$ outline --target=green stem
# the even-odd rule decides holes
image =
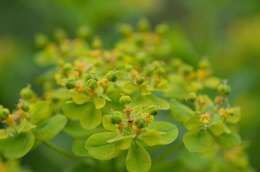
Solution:
[[[111,160],[111,172],[116,172],[117,171],[116,168],[116,159],[115,158]]]
[[[72,154],[68,152],[67,152],[61,148],[51,143],[45,142],[44,143],[47,147],[60,154],[69,159],[75,160],[76,159],[78,158],[76,157]]]
[[[182,145],[180,142],[179,144],[172,146],[171,146],[168,148],[163,151],[165,152],[162,152],[159,156],[154,159],[154,162],[160,162],[164,159],[173,154],[175,151],[180,149]]]

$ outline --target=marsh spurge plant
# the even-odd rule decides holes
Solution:
[[[99,160],[124,159],[125,167],[117,164],[113,171],[122,171],[126,168],[129,172],[137,172],[158,171],[164,169],[182,171],[249,171],[247,160],[237,127],[240,117],[239,108],[230,106],[228,98],[231,89],[226,82],[214,76],[207,60],[201,60],[196,67],[190,65],[173,56],[171,44],[167,35],[168,31],[165,25],[158,25],[155,32],[149,31],[149,25],[145,22],[140,22],[139,31],[134,31],[129,25],[122,25],[121,30],[123,36],[111,49],[102,48],[102,41],[98,38],[90,38],[87,30],[81,29],[78,38],[70,39],[60,32],[56,42],[48,42],[43,36],[39,37],[38,42],[42,49],[37,55],[37,63],[52,67],[41,79],[44,91],[40,97],[28,86],[21,90],[18,104],[16,109],[12,111],[1,106],[0,111],[1,128],[0,133],[0,151],[3,161],[8,160],[20,159],[41,144],[48,143],[59,134],[63,132],[70,136],[73,142],[71,150],[75,156]],[[163,160],[173,162],[163,166]],[[149,152],[153,152],[154,163]],[[196,161],[200,161],[200,165],[196,168]]]

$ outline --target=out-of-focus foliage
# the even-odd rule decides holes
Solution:
[[[233,89],[231,96],[232,101],[240,106],[243,114],[241,126],[242,136],[248,140],[248,147],[251,161],[254,167],[259,170],[260,161],[257,155],[260,150],[258,146],[260,141],[257,135],[259,128],[259,115],[260,109],[258,103],[260,98],[259,85],[259,29],[259,21],[260,1],[256,0],[239,0],[235,1],[227,0],[215,0],[211,1],[205,0],[188,1],[178,0],[126,0],[120,1],[114,0],[110,1],[100,0],[91,1],[57,0],[41,0],[37,1],[29,0],[0,0],[0,71],[0,102],[9,107],[13,107],[18,97],[19,90],[27,83],[34,83],[36,76],[40,71],[34,67],[32,48],[33,37],[37,32],[49,33],[58,28],[63,28],[73,33],[79,26],[87,24],[93,29],[92,32],[100,32],[105,38],[105,44],[110,45],[112,40],[116,39],[117,35],[111,34],[116,22],[125,21],[132,23],[137,19],[144,15],[149,17],[154,25],[160,21],[165,21],[173,23],[171,42],[173,49],[173,54],[178,57],[183,58],[194,65],[198,58],[205,56],[210,58],[217,73],[228,78]],[[47,161],[50,157],[44,159],[47,164],[45,171],[52,167],[59,171],[60,169],[52,163]],[[57,158],[52,158],[52,161],[59,165]],[[37,161],[33,158],[35,166],[37,166]],[[45,151],[49,154],[55,157],[51,152]],[[42,152],[34,152],[36,156]],[[80,165],[77,169],[81,169]]]
[[[51,13],[56,14],[54,13],[60,12],[58,16],[66,18],[66,25],[68,21],[69,23],[78,25],[86,24],[95,28],[96,29],[101,29],[101,27],[107,26],[112,24],[125,17],[129,18],[130,17],[136,17],[143,14],[156,11],[161,9],[161,3],[157,0],[141,0],[143,1],[135,0],[120,0],[122,1],[114,0],[109,1],[105,0],[41,0],[37,1],[31,0],[26,0],[27,3],[34,8],[40,8],[43,12],[47,13]]]
[[[84,158],[85,169],[95,170],[100,165],[89,163],[95,160],[99,162],[110,160],[108,167],[99,171],[119,171],[142,172],[167,170],[190,171],[252,172],[237,125],[241,117],[240,108],[231,106],[228,97],[232,89],[226,82],[214,76],[208,60],[201,60],[197,66],[190,65],[173,56],[173,51],[167,25],[158,25],[155,32],[151,32],[149,23],[145,20],[141,20],[138,26],[139,31],[135,31],[128,25],[123,25],[120,29],[124,37],[120,39],[109,49],[103,48],[101,40],[96,37],[91,39],[84,34],[77,38],[69,39],[63,35],[58,35],[56,42],[45,42],[42,36],[39,46],[45,47],[37,55],[37,62],[42,65],[51,67],[42,78],[43,94],[39,96],[28,86],[21,90],[19,101],[14,111],[0,105],[0,152],[3,159],[7,160],[21,159],[39,145],[44,144],[56,151],[72,158]],[[50,142],[62,132],[66,133],[71,143],[69,149],[64,150]],[[166,161],[171,161],[171,165],[164,165]],[[176,153],[180,154],[174,158],[169,158]],[[162,151],[151,156],[153,151]],[[125,160],[125,166],[118,164]],[[41,169],[43,165],[39,165],[35,170]],[[198,161],[202,164],[193,166]],[[186,159],[182,159],[185,154]]]
[[[259,126],[260,118],[257,116],[260,112],[260,108],[258,103],[260,100],[260,93],[259,89],[260,85],[260,68],[259,70],[260,62],[260,20],[259,16],[251,18],[246,18],[240,21],[233,23],[230,27],[228,31],[228,38],[227,47],[222,49],[218,55],[220,57],[215,59],[215,63],[223,67],[216,67],[217,69],[222,71],[225,75],[230,75],[230,78],[234,86],[235,91],[241,93],[234,95],[235,102],[240,105],[243,111],[247,113],[246,117],[242,121],[241,125],[243,129],[243,133],[244,137],[248,139],[250,144],[250,151],[253,155],[260,151],[258,147],[260,141],[258,135]],[[252,161],[256,164],[258,164],[259,158],[255,156],[252,156]]]

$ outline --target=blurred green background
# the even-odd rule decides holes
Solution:
[[[108,45],[116,38],[115,31],[119,23],[126,23],[135,24],[140,18],[145,17],[149,19],[153,25],[164,22],[170,24],[172,29],[173,35],[172,44],[175,48],[176,56],[183,58],[191,63],[195,63],[197,59],[207,57],[209,58],[217,75],[228,79],[233,89],[231,97],[233,103],[242,107],[243,117],[241,124],[241,132],[244,140],[248,142],[248,150],[251,163],[256,170],[260,172],[260,138],[258,134],[260,130],[260,104],[260,57],[260,0],[160,0],[44,0],[0,0],[0,103],[11,108],[15,105],[18,98],[19,90],[28,83],[36,83],[37,76],[44,70],[36,66],[34,62],[34,55],[36,51],[34,43],[34,38],[37,33],[42,33],[50,35],[56,30],[61,28],[67,31],[69,35],[73,35],[80,26],[84,25],[88,26],[98,34],[103,36]],[[49,166],[42,170],[54,169],[59,170],[54,157],[49,163],[43,156],[43,159]],[[34,162],[35,169],[38,161],[27,159],[28,162]],[[34,152],[34,154],[39,154],[39,152]]]

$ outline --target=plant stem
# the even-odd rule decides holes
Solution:
[[[167,149],[165,149],[165,151],[161,153],[158,157],[155,158],[154,162],[160,162],[161,161],[175,152],[175,151],[180,149],[182,145],[182,144],[179,143],[179,144],[172,146],[171,146]]]
[[[111,160],[111,170],[112,172],[116,172],[117,171],[116,168],[116,159],[115,158]]]
[[[76,157],[72,154],[68,152],[67,152],[61,148],[53,144],[48,142],[44,142],[44,143],[47,147],[60,154],[69,159],[74,160],[78,158]]]

